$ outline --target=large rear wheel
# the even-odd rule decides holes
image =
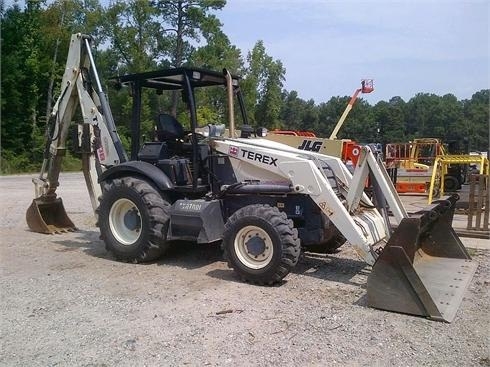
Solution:
[[[168,246],[166,241],[169,219],[169,204],[150,183],[138,178],[130,177],[123,177],[104,183],[104,190],[98,210],[98,223],[101,233],[101,237],[104,241],[107,249],[119,260],[138,263],[153,260],[161,256]]]
[[[293,226],[292,221],[288,220],[286,214],[274,207],[259,204],[247,206],[236,211],[226,222],[222,244],[228,264],[238,273],[243,280],[259,284],[272,284],[281,281],[297,263],[300,253],[300,244],[297,231]]]

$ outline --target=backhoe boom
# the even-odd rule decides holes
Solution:
[[[98,204],[96,198],[102,193],[97,180],[98,172],[127,160],[127,157],[116,130],[112,114],[101,86],[90,48],[91,37],[79,33],[72,35],[64,74],[62,79],[60,95],[53,108],[47,128],[45,148],[42,167],[38,178],[33,179],[35,190],[35,198],[27,212],[26,219],[29,226],[34,232],[53,233],[76,229],[74,225],[68,217],[61,200],[56,194],[59,183],[62,161],[66,153],[66,146],[69,129],[78,104],[82,113],[83,122],[88,128],[82,129],[82,139],[87,142],[81,144],[91,148],[82,152],[82,167],[94,212]],[[92,89],[92,76],[96,83],[96,89]]]

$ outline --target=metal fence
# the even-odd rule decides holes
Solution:
[[[472,174],[470,177],[470,186],[469,201],[468,216],[467,229],[470,230],[482,231],[489,232],[489,216],[490,212],[489,193],[490,176],[483,174]]]

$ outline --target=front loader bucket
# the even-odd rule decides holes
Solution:
[[[63,205],[61,198],[47,199],[42,196],[33,200],[26,213],[26,220],[29,227],[32,231],[42,233],[51,234],[77,230],[75,226],[68,216]]]
[[[446,200],[442,200],[412,217],[403,219],[393,234],[374,265],[367,284],[368,305],[380,309],[422,316],[439,321],[451,322],[454,318],[468,286],[477,268],[477,263],[472,261],[467,251],[452,227],[452,221],[456,202],[459,198],[455,195]]]

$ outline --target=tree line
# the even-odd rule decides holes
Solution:
[[[226,6],[226,0],[114,0],[105,5],[96,0],[58,0],[54,1],[28,0],[22,6],[16,3],[6,7],[4,1],[0,0],[1,34],[1,172],[6,173],[38,170],[42,159],[44,132],[52,107],[59,91],[71,34],[80,32],[92,35],[97,43],[94,51],[97,67],[109,96],[111,107],[123,141],[128,140],[131,109],[131,99],[127,91],[115,90],[108,82],[113,76],[171,67],[190,66],[219,70],[225,68],[242,77],[241,86],[250,123],[255,126],[264,126],[270,129],[306,130],[323,137],[329,136],[349,101],[350,96],[335,96],[325,101],[303,100],[295,90],[289,91],[284,88],[286,71],[281,61],[269,56],[263,42],[259,39],[251,50],[241,50],[234,45],[223,31],[218,12]],[[417,94],[407,101],[397,96],[371,105],[363,99],[358,100],[337,137],[348,138],[362,143],[375,142],[383,143],[404,142],[417,137],[437,137],[445,140],[466,139],[471,150],[487,151],[489,138],[489,89],[474,92],[471,99],[459,100],[452,94],[441,96],[425,93]],[[143,127],[150,131],[154,122],[154,112],[158,110],[170,111],[176,115],[182,112],[175,94],[168,98],[157,98],[144,94]],[[201,96],[197,114],[204,119],[217,120],[223,116],[224,103],[211,91]],[[78,162],[68,159],[66,165],[72,164],[78,168]]]

